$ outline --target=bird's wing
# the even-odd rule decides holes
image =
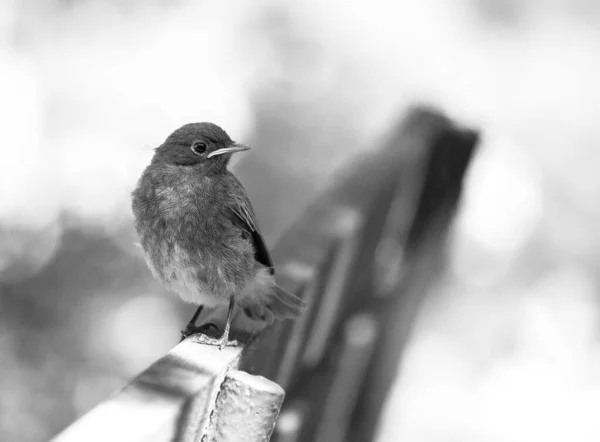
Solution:
[[[234,224],[241,228],[243,233],[248,239],[252,241],[254,247],[256,260],[270,269],[271,274],[274,274],[274,267],[272,259],[263,237],[260,232],[257,225],[255,216],[250,202],[240,183],[241,194],[238,195],[238,198],[234,199],[230,207],[235,215],[234,220]]]

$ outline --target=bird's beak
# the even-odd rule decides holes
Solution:
[[[237,143],[235,143],[229,147],[225,148],[222,148],[212,152],[207,155],[207,158],[209,158],[220,155],[233,153],[237,152],[244,151],[251,149],[251,146]]]

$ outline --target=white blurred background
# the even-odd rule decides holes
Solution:
[[[330,0],[237,2],[110,0],[2,0],[0,4],[0,355],[0,440],[40,441],[47,439],[174,345],[180,328],[191,312],[153,281],[133,243],[129,194],[153,151],[174,128],[191,121],[212,121],[224,127],[234,139],[258,146],[250,154],[240,155],[232,167],[249,191],[268,242],[272,245],[341,165],[359,151],[376,147],[374,141],[414,100],[431,102],[461,121],[483,129],[483,146],[469,173],[464,201],[453,233],[451,266],[421,315],[381,426],[380,441],[595,441],[600,439],[600,354],[597,301],[600,246],[600,175],[600,131],[596,120],[600,114],[600,4],[593,0],[424,0],[351,2]]]

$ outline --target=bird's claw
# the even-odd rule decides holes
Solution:
[[[223,339],[223,337],[219,338],[215,338],[208,336],[204,334],[196,334],[193,338],[194,342],[202,344],[209,345],[217,347],[221,350],[226,347],[235,347],[240,345],[237,340],[233,340]]]
[[[181,330],[181,341],[194,334],[200,333],[205,335],[207,331],[213,328],[218,331],[218,327],[215,324],[211,323],[204,324],[200,326],[197,326],[191,323],[186,326],[185,330]]]
[[[193,326],[188,325],[185,330],[181,330],[182,336],[182,340],[193,334],[194,335],[194,342],[205,344],[218,347],[220,351],[225,347],[238,346],[239,344],[237,340],[229,340],[229,330],[226,329],[224,333],[219,337],[215,337],[216,333],[205,333],[210,329],[214,329],[214,332],[218,332],[218,327],[212,323],[208,323],[201,326]]]

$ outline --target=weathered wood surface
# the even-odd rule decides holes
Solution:
[[[279,285],[307,300],[308,309],[299,320],[278,322],[242,351],[238,348],[218,349],[192,342],[196,337],[189,338],[133,380],[131,384],[56,436],[55,442],[107,440],[150,441],[190,440],[239,441],[268,440],[286,390],[286,398],[272,438],[277,441],[368,441],[374,438],[377,423],[420,304],[442,267],[446,234],[459,200],[464,173],[475,150],[478,137],[474,131],[461,128],[435,111],[421,108],[413,111],[382,140],[382,147],[363,154],[332,181],[332,185],[281,239],[273,251]]]
[[[142,441],[163,442],[167,441],[188,442],[212,441],[227,442],[252,442],[269,440],[284,397],[284,391],[276,384],[260,376],[253,376],[238,370],[242,347],[226,347],[221,350],[216,346],[202,343],[199,336],[193,336],[178,344],[174,349],[143,372],[128,385],[85,415],[51,440],[55,442],[69,442]]]

